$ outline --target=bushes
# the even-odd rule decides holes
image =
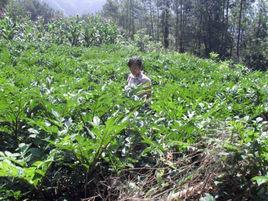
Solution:
[[[98,17],[92,17],[90,16],[81,18],[77,17],[67,18],[55,20],[48,23],[45,22],[43,18],[39,18],[34,22],[26,19],[22,19],[15,21],[7,16],[0,20],[0,24],[1,28],[0,37],[7,40],[30,41],[34,41],[38,43],[57,44],[67,44],[73,46],[87,46],[85,47],[97,46],[105,44],[113,44],[117,41],[118,34],[116,25],[108,21],[105,21]]]
[[[106,176],[119,174],[122,169],[160,164],[168,151],[175,151],[178,160],[190,151],[198,141],[205,145],[221,136],[215,134],[221,129],[226,135],[217,145],[225,148],[225,154],[230,155],[231,161],[225,158],[216,157],[218,163],[225,162],[230,165],[231,175],[235,178],[260,192],[264,184],[260,188],[251,180],[257,176],[265,176],[267,160],[265,125],[267,113],[267,74],[260,72],[252,72],[239,65],[229,68],[227,62],[200,59],[189,55],[172,52],[141,52],[132,47],[115,45],[88,48],[82,46],[83,42],[71,47],[66,37],[60,46],[61,41],[49,42],[43,40],[52,32],[46,32],[40,39],[34,38],[32,42],[26,42],[23,38],[12,41],[1,40],[0,51],[0,66],[1,70],[0,81],[0,122],[1,154],[0,164],[1,188],[0,195],[5,199],[32,198],[36,196],[41,199],[52,191],[53,199],[69,199],[66,189],[73,191],[73,185],[81,189],[72,200],[83,197],[96,195],[90,182],[95,171]],[[144,103],[140,101],[135,101],[124,96],[123,87],[126,82],[125,76],[128,72],[125,61],[134,54],[141,56],[145,62],[145,69],[153,82],[153,97],[151,105],[145,110],[139,109]],[[164,188],[161,182],[166,180],[161,171],[157,173],[159,187]],[[169,169],[165,172],[172,172],[173,164],[167,162]],[[188,180],[192,174],[183,175]],[[250,167],[250,174],[243,172]],[[68,26],[76,26],[73,20]],[[196,162],[192,170],[198,169]],[[100,46],[99,39],[95,41]],[[22,187],[26,182],[27,188]],[[180,174],[173,177],[180,178]],[[19,183],[14,183],[15,178]],[[203,155],[198,151],[198,155]]]

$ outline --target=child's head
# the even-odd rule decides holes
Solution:
[[[132,57],[128,62],[128,66],[131,72],[134,76],[138,76],[140,75],[142,70],[143,70],[143,63],[141,58],[137,57]]]

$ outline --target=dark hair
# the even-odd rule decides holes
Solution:
[[[131,57],[133,58],[129,59],[128,63],[128,67],[130,67],[134,65],[138,66],[140,69],[143,69],[143,62],[141,58],[137,57]]]

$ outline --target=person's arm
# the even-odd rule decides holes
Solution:
[[[127,81],[127,85],[125,85],[125,91],[127,91],[131,89],[131,75],[128,75]]]

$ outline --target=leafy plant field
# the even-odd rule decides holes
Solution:
[[[160,200],[198,199],[203,196],[207,200],[215,198],[219,200],[242,200],[246,198],[263,200],[267,192],[267,168],[268,152],[267,148],[268,92],[268,74],[264,72],[252,72],[242,66],[220,61],[212,54],[210,59],[200,59],[190,55],[162,51],[140,52],[133,46],[126,46],[118,44],[87,48],[53,43],[1,40],[0,46],[0,200],[79,200],[83,198],[91,198],[97,200],[119,200],[127,196]],[[145,70],[152,80],[153,86],[153,96],[149,105],[140,100],[135,100],[124,93],[124,87],[128,73],[127,60],[133,55],[140,55],[145,63]]]

